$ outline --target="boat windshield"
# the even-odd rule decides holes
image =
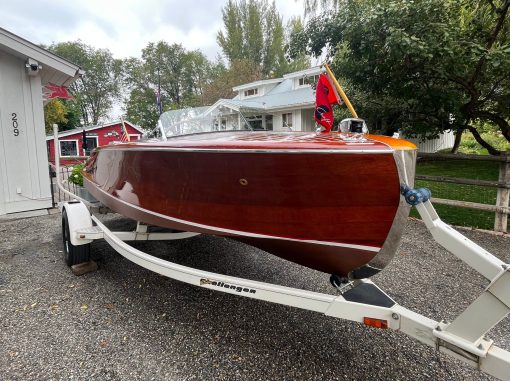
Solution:
[[[220,106],[208,106],[201,107],[173,110],[166,112],[161,115],[156,128],[152,137],[158,137],[157,134],[164,139],[174,136],[206,132],[238,130],[273,130],[273,115],[269,114],[261,109],[253,108],[244,108]]]

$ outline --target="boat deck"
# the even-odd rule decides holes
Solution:
[[[167,141],[157,142],[141,142],[121,144],[109,147],[125,148],[127,144],[143,149],[155,148],[182,149],[199,149],[266,150],[299,150],[354,151],[360,151],[367,152],[371,151],[386,152],[391,152],[397,149],[416,149],[415,145],[407,141],[378,135],[367,135],[365,140],[343,140],[338,133],[331,133],[319,134],[307,132],[287,132],[229,131],[225,132],[202,133],[170,137]]]

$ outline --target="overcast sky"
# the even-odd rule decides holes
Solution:
[[[55,0],[37,1],[1,0],[0,15],[0,26],[36,44],[69,41],[80,39],[87,44],[99,48],[108,48],[116,58],[139,56],[148,42],[163,40],[170,43],[180,43],[188,50],[200,49],[212,60],[221,52],[216,40],[216,35],[222,26],[221,8],[226,4],[227,0],[125,0],[121,1],[103,0]],[[303,16],[303,0],[275,0],[276,6],[285,23],[291,16]]]

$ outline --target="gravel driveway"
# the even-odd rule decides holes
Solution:
[[[99,271],[76,278],[64,264],[62,250],[59,214],[40,217],[0,222],[0,380],[370,380],[486,380],[490,378],[397,332],[377,330],[303,310],[206,290],[168,279],[134,265],[116,253],[103,240],[93,243],[94,256],[99,262]],[[421,222],[410,220],[401,246],[394,261],[373,280],[402,305],[437,320],[454,318],[482,291],[484,283],[478,275],[434,243]],[[327,275],[296,265],[240,243],[217,237],[198,236],[184,241],[136,243],[137,248],[182,264],[221,273],[323,292],[333,293]],[[468,230],[467,235],[506,262],[510,262],[510,238]],[[506,319],[489,334],[499,346],[510,350],[510,319]],[[126,228],[131,222],[108,216],[110,227]]]

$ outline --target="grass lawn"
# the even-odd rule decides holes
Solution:
[[[486,180],[498,180],[499,162],[494,162],[459,160],[429,161],[420,160],[418,160],[416,171],[418,175],[441,176]],[[415,188],[426,187],[430,189],[433,197],[495,205],[497,192],[497,188],[490,188],[475,186],[444,183],[420,180],[416,180]],[[436,204],[435,207],[441,219],[449,224],[467,226],[492,230],[494,225],[494,213],[457,207]],[[420,217],[414,208],[410,214],[414,217]]]

